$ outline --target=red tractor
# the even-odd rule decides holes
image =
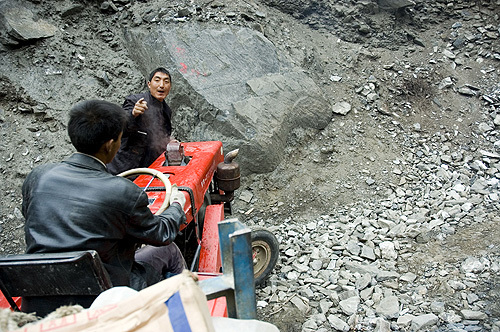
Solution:
[[[234,198],[234,192],[240,186],[240,173],[239,166],[234,160],[239,150],[232,151],[224,156],[221,141],[216,141],[183,143],[173,142],[168,144],[165,153],[160,156],[147,168],[132,169],[119,175],[130,178],[147,193],[149,200],[149,208],[154,213],[159,213],[167,208],[172,184],[185,193],[186,201],[184,209],[188,222],[181,226],[176,242],[193,272],[198,272],[201,280],[222,275],[224,263],[221,254],[218,225],[231,211],[231,203]],[[274,235],[267,230],[260,229],[251,231],[251,250],[255,285],[261,284],[268,276],[276,264],[279,252],[278,243]],[[13,307],[13,300],[19,305],[21,294],[14,294],[8,290],[14,287],[14,282],[3,275],[2,261],[11,261],[9,256],[0,259],[0,284],[2,292],[9,293],[6,297],[0,295],[0,307]],[[208,302],[213,316],[227,316],[227,308],[224,298],[219,298]],[[26,262],[25,255],[16,255],[22,257],[21,263]],[[34,292],[40,291],[36,286]],[[252,267],[246,265],[246,270]]]

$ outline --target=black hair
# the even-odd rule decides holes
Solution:
[[[102,145],[111,139],[117,140],[120,134],[124,129],[127,119],[126,114],[119,105],[102,100],[89,100],[80,102],[73,106],[69,113],[68,132],[71,142],[78,152],[93,155],[98,152]]]
[[[166,74],[169,76],[169,80],[171,81],[171,75],[169,71],[163,67],[159,67],[155,69],[149,74],[148,81],[149,82],[151,81],[156,73],[159,72]]]

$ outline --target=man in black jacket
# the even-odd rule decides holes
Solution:
[[[167,69],[160,67],[152,71],[149,76],[147,83],[149,90],[143,93],[131,95],[126,98],[123,104],[123,109],[127,116],[127,124],[122,139],[122,145],[115,158],[108,166],[109,171],[113,174],[117,174],[129,169],[141,167],[147,167],[154,161],[164,152],[169,141],[172,130],[171,121],[172,112],[165,100],[169,93],[171,88],[171,75]]]
[[[126,118],[120,106],[105,101],[91,100],[76,104],[71,110],[68,126],[68,134],[77,152],[61,163],[43,165],[36,168],[28,175],[22,187],[23,198],[22,211],[25,218],[25,236],[28,253],[52,253],[93,249],[98,252],[114,286],[130,286],[138,291],[159,281],[168,273],[180,273],[186,266],[181,253],[173,242],[178,233],[180,226],[186,219],[183,209],[186,200],[183,192],[173,189],[170,201],[170,206],[161,214],[157,216],[152,214],[148,207],[148,197],[141,189],[128,179],[111,175],[106,167],[118,151]],[[136,251],[139,244],[147,245]]]

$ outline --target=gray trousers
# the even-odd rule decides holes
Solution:
[[[137,250],[135,254],[135,260],[140,263],[147,263],[165,278],[169,276],[181,273],[181,272],[188,267],[179,249],[175,243],[172,243],[166,246],[161,246],[157,247],[149,245],[144,246]]]

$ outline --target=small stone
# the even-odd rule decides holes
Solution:
[[[438,88],[440,89],[444,89],[452,86],[453,85],[453,81],[452,81],[451,77],[446,77],[439,83]]]
[[[485,259],[481,260],[473,257],[469,257],[462,263],[461,268],[465,273],[480,273],[485,270],[489,263],[490,262]]]
[[[431,303],[430,308],[433,313],[438,314],[443,313],[445,310],[445,304],[444,302],[440,302],[436,301]]]
[[[395,296],[388,296],[390,297],[383,298],[377,306],[376,308],[376,312],[381,315],[389,319],[394,319],[398,317],[399,315],[399,302],[397,297]]]
[[[360,297],[364,300],[367,301],[371,296],[373,294],[374,288],[375,287],[364,288],[360,293]]]
[[[23,216],[19,208],[15,207],[14,210],[14,216],[18,219],[23,220]]]
[[[422,331],[429,327],[434,325],[438,322],[438,318],[436,315],[432,314],[424,314],[413,318],[411,326],[411,330],[414,331]]]
[[[377,317],[375,329],[372,331],[377,332],[391,332],[391,326],[390,322],[389,322],[383,318],[379,317],[378,319]]]
[[[247,203],[250,203],[253,197],[253,193],[248,190],[243,190],[245,191],[242,191],[239,197],[239,199]]]
[[[351,111],[351,104],[350,104],[347,102],[341,102],[333,105],[332,108],[333,113],[344,115],[345,115]]]
[[[264,308],[269,304],[265,301],[261,300],[258,300],[256,306],[257,304],[257,308]]]
[[[310,265],[312,269],[317,271],[321,269],[323,264],[321,260],[313,260]]]
[[[469,88],[470,87],[463,86],[459,88],[458,91],[460,94],[471,97],[476,95],[476,92]]]
[[[375,180],[372,178],[370,177],[365,180],[366,184],[370,186],[374,184],[375,184]]]
[[[398,279],[400,276],[397,272],[393,271],[379,271],[376,276],[376,280],[379,281],[384,281]]]
[[[331,81],[334,82],[339,82],[343,79],[341,78],[343,77],[335,75],[331,75],[330,78]]]
[[[456,57],[456,55],[452,52],[450,50],[445,49],[442,53],[448,58],[451,59],[455,59]]]
[[[366,245],[362,245],[360,257],[372,260],[375,260],[376,258],[374,250],[370,247]]]
[[[472,293],[468,294],[467,293],[466,299],[467,297],[467,302],[470,304],[472,304],[479,300],[479,298],[476,294]]]
[[[342,301],[340,301],[339,305],[342,311],[347,315],[351,315],[356,313],[360,302],[360,298],[358,296],[354,296],[346,299]]]
[[[355,256],[359,255],[361,249],[358,244],[357,241],[351,240],[349,242],[348,240],[347,246],[346,248],[348,252]]]
[[[314,319],[308,319],[302,326],[303,332],[305,328],[307,330],[316,331],[318,329],[318,325],[315,321]]]
[[[287,279],[292,280],[298,280],[299,276],[299,273],[298,273],[294,271],[290,271],[287,275]]]
[[[327,313],[332,306],[333,306],[333,302],[329,301],[321,300],[319,304],[321,309],[322,314],[323,313]]]
[[[190,9],[188,8],[184,8],[180,9],[177,13],[177,16],[180,17],[187,17],[192,15],[192,13]]]
[[[356,289],[361,291],[362,290],[366,288],[370,283],[372,278],[370,274],[368,273],[366,273],[361,276],[361,277],[356,279],[355,285]]]
[[[488,316],[484,313],[480,311],[471,310],[465,309],[464,309],[460,311],[460,312],[464,319],[471,320],[482,320],[487,319]]]
[[[258,18],[266,18],[266,14],[264,12],[260,11],[256,11],[255,14]]]
[[[404,314],[406,315],[399,316],[397,319],[397,324],[402,327],[408,327],[411,323],[415,316],[410,314]]]
[[[388,259],[396,259],[397,257],[397,253],[394,246],[394,243],[389,241],[383,241],[385,242],[381,242],[379,245],[381,252],[382,257]]]
[[[337,331],[341,331],[346,332],[350,330],[350,329],[349,325],[338,317],[333,315],[329,315],[328,318],[328,320],[332,328],[333,328]]]
[[[465,284],[459,281],[453,280],[449,280],[447,283],[451,288],[458,291],[459,290],[463,290],[467,288]]]

